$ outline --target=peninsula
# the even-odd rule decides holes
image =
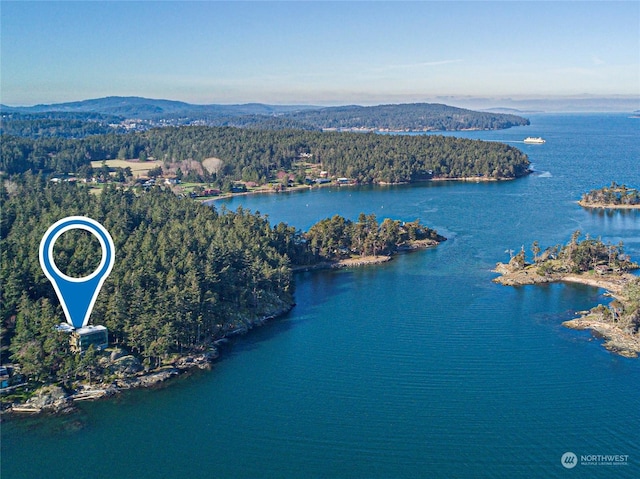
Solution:
[[[588,237],[579,242],[580,232],[576,231],[567,245],[550,247],[542,253],[537,241],[532,245],[533,263],[527,263],[524,249],[512,257],[508,263],[498,263],[494,271],[501,275],[492,281],[503,285],[516,286],[556,282],[573,282],[603,288],[615,299],[607,306],[601,304],[585,313],[579,318],[564,322],[563,326],[574,329],[589,329],[606,340],[602,346],[613,352],[628,357],[638,357],[640,350],[640,277],[634,275],[629,272],[640,267],[624,254],[623,244],[616,245],[604,244],[601,240]]]
[[[0,310],[3,337],[1,378],[2,409],[28,413],[69,410],[76,401],[103,397],[128,388],[154,386],[193,368],[208,368],[227,338],[247,331],[294,308],[294,271],[326,268],[351,267],[388,261],[397,253],[436,245],[446,239],[417,220],[409,222],[387,219],[379,222],[374,214],[360,214],[356,221],[336,215],[316,223],[306,233],[284,223],[272,226],[265,216],[239,208],[235,212],[209,207],[155,187],[138,195],[109,185],[98,195],[91,194],[86,186],[46,181],[45,177],[25,174],[0,183],[4,219],[0,247],[4,254],[0,266],[3,294]],[[81,346],[57,326],[65,318],[52,287],[45,281],[35,253],[43,233],[56,219],[86,212],[109,229],[116,247],[116,263],[97,298],[90,321],[108,328],[108,343]],[[95,247],[89,235],[63,234],[55,244],[55,264],[70,277],[85,277],[95,269]]]

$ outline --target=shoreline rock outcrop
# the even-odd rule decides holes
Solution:
[[[227,341],[227,338],[236,334],[234,330],[228,332],[216,340],[205,352],[187,354],[179,357],[170,364],[151,370],[144,370],[141,362],[135,356],[126,354],[117,347],[105,360],[106,369],[116,378],[109,383],[76,384],[74,391],[67,391],[63,387],[51,384],[40,387],[29,399],[22,403],[14,403],[3,409],[2,414],[20,415],[47,414],[66,414],[76,410],[74,403],[80,401],[103,399],[116,395],[123,391],[136,388],[152,388],[157,387],[170,380],[196,369],[211,369],[211,365],[220,355],[217,345]],[[294,304],[286,305],[280,304],[276,309],[254,319],[244,319],[242,323],[245,332],[254,327],[262,325],[268,321],[284,315],[293,308]]]
[[[579,283],[604,289],[621,303],[623,309],[626,301],[625,288],[630,284],[640,282],[640,278],[629,273],[599,273],[592,271],[581,273],[562,273],[540,274],[536,265],[518,265],[498,263],[493,271],[502,275],[493,279],[495,283],[510,286],[519,286],[559,282]],[[591,330],[594,335],[603,339],[603,347],[615,354],[630,358],[637,358],[640,354],[640,334],[631,327],[622,321],[613,319],[614,313],[604,313],[609,310],[602,304],[576,318],[563,322],[562,325],[568,328],[578,330]]]

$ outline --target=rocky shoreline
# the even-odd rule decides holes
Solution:
[[[210,369],[212,364],[219,355],[218,346],[227,341],[229,337],[246,333],[251,329],[287,313],[294,307],[291,305],[279,305],[272,313],[251,320],[239,318],[238,325],[217,339],[203,352],[181,356],[170,363],[154,370],[145,370],[137,358],[120,350],[112,351],[110,358],[104,360],[104,365],[116,378],[109,382],[100,382],[93,384],[77,384],[73,390],[65,390],[62,386],[50,384],[40,387],[27,401],[19,403],[9,403],[3,400],[1,415],[67,414],[76,410],[75,402],[93,400],[111,397],[129,389],[158,387],[170,379],[184,374],[194,369]],[[393,256],[383,255],[359,256],[293,268],[294,272],[328,269],[350,268],[384,263],[391,260]],[[412,241],[397,252],[402,253],[420,250],[438,245],[438,241],[430,239]]]
[[[95,400],[114,396],[125,390],[137,388],[155,388],[169,379],[185,373],[195,367],[202,369],[209,369],[214,359],[218,357],[217,348],[206,353],[198,355],[183,356],[176,362],[175,366],[167,366],[154,370],[141,372],[131,375],[125,375],[109,383],[83,384],[78,385],[75,389],[70,391],[58,385],[46,385],[38,389],[26,402],[7,405],[1,414],[27,414],[31,415],[43,413],[60,414],[67,414],[76,411],[75,403],[88,400]],[[125,358],[132,358],[132,356],[125,356]]]
[[[377,256],[360,256],[334,261],[325,261],[310,265],[302,265],[292,268],[292,272],[302,272],[322,270],[333,269],[338,269],[356,267],[384,263],[392,260],[392,256],[382,255]]]
[[[625,300],[623,293],[625,287],[639,278],[629,273],[616,273],[598,274],[593,271],[579,274],[569,273],[557,273],[545,275],[539,274],[537,266],[529,265],[521,269],[514,269],[508,264],[498,263],[493,271],[502,275],[492,280],[496,283],[509,286],[518,286],[560,282],[566,282],[577,283],[606,289],[610,295],[614,297],[624,304]],[[607,318],[603,311],[604,307],[597,307],[590,311],[583,312],[579,318],[563,322],[562,325],[568,328],[578,330],[591,330],[594,335],[604,340],[603,347],[612,352],[628,358],[637,358],[640,354],[640,334],[634,333]]]
[[[596,275],[592,272],[579,274],[573,273],[555,273],[543,275],[539,274],[537,266],[531,265],[523,269],[517,270],[512,270],[508,264],[498,263],[493,271],[502,275],[491,280],[499,284],[510,286],[518,286],[559,282],[572,282],[606,289],[611,292],[619,294],[628,283],[636,278],[633,274],[627,273],[615,273]]]
[[[108,362],[108,368],[118,376],[108,383],[102,382],[92,384],[80,383],[72,390],[68,390],[59,385],[49,384],[40,387],[27,401],[20,403],[9,403],[2,401],[1,417],[43,414],[68,414],[76,411],[75,403],[88,400],[95,400],[112,397],[126,390],[138,388],[153,388],[162,386],[168,380],[187,374],[195,369],[202,370],[211,369],[213,363],[219,356],[218,346],[227,341],[229,337],[245,333],[254,327],[263,325],[268,321],[284,315],[295,306],[291,304],[280,308],[276,311],[253,320],[243,320],[241,325],[231,330],[213,342],[205,352],[194,353],[181,356],[170,363],[153,370],[145,370],[137,358],[117,350],[112,352]]]
[[[637,334],[629,334],[614,324],[605,320],[601,315],[590,313],[579,318],[563,322],[562,325],[568,328],[578,330],[591,330],[594,335],[604,339],[603,347],[612,352],[625,357],[632,358],[637,358],[640,353],[640,336]]]
[[[584,208],[597,209],[640,209],[640,204],[623,204],[601,203],[597,203],[587,202],[583,200],[579,200],[578,204]]]
[[[369,255],[367,256],[356,256],[334,261],[326,261],[310,265],[303,265],[294,267],[292,272],[302,272],[329,269],[336,269],[357,267],[385,263],[391,261],[394,255]],[[396,254],[406,253],[425,249],[437,246],[439,242],[432,239],[413,240],[407,245],[397,250]]]

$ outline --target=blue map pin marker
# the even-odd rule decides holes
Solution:
[[[68,323],[76,329],[86,326],[101,287],[111,271],[115,260],[115,249],[113,241],[107,230],[99,223],[91,218],[79,216],[70,216],[57,221],[47,231],[40,242],[39,255],[40,263],[44,273],[53,285],[61,304]],[[97,269],[91,274],[83,278],[76,278],[70,277],[61,272],[55,264],[53,256],[53,249],[56,241],[65,232],[74,229],[80,229],[88,231],[98,238],[102,251],[101,261]]]

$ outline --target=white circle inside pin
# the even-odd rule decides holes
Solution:
[[[55,274],[59,275],[64,280],[72,282],[82,282],[90,280],[97,276],[102,270],[107,260],[108,255],[106,242],[102,236],[97,232],[96,228],[80,223],[66,225],[53,235],[47,253],[50,264]],[[80,229],[85,230],[93,234],[97,238],[101,245],[102,257],[98,266],[94,272],[85,277],[77,278],[71,277],[61,272],[55,263],[53,255],[53,249],[56,242],[61,235],[66,232],[75,229]]]

